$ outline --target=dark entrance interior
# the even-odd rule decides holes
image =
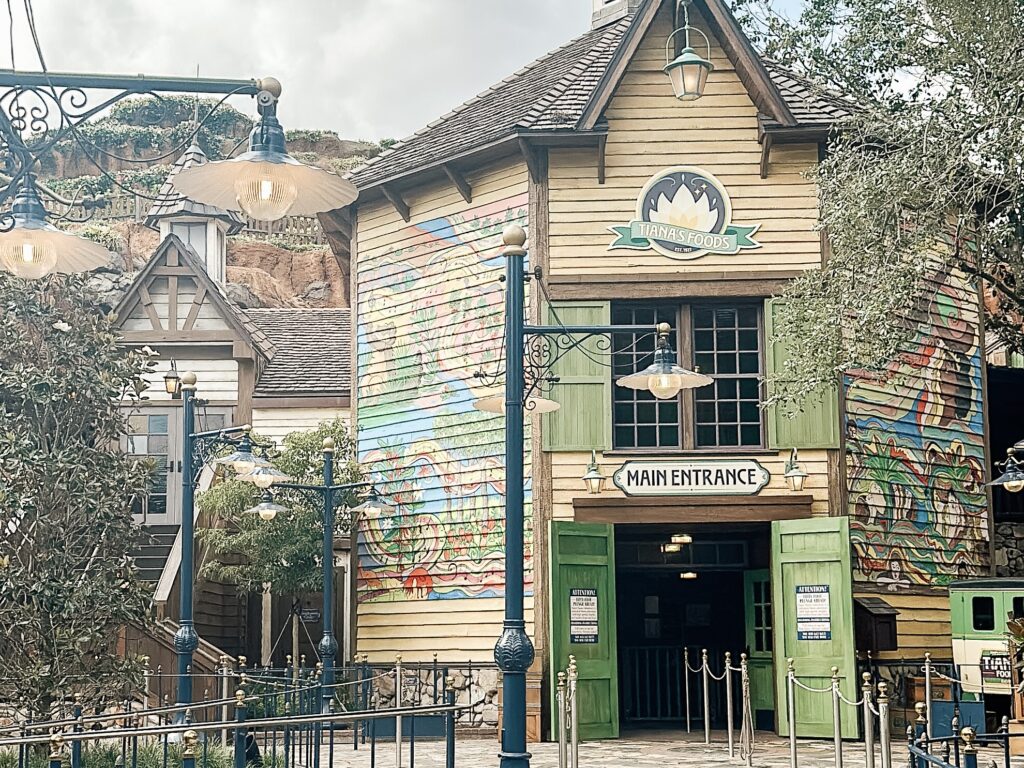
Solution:
[[[734,666],[739,666],[739,653],[746,652],[753,636],[746,624],[754,621],[754,608],[745,597],[745,574],[768,570],[770,562],[770,528],[768,523],[701,525],[616,525],[616,587],[617,591],[620,711],[622,727],[680,727],[686,720],[687,685],[683,673],[685,648],[691,669],[700,669],[703,649],[707,649],[710,669],[716,676],[723,673],[725,652],[731,652]],[[691,725],[703,729],[702,675],[692,672],[688,675]],[[726,727],[723,683],[711,684],[709,699],[712,728]],[[770,606],[760,606],[760,622],[770,626]],[[692,536],[692,543],[681,543],[676,552],[671,539],[684,535]],[[735,715],[739,706],[738,675],[734,689]]]

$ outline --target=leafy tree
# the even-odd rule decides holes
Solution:
[[[200,571],[202,576],[236,584],[241,594],[262,593],[268,584],[274,593],[292,595],[320,591],[322,584],[323,505],[321,496],[283,489],[274,492],[274,501],[290,510],[286,513],[279,513],[269,522],[244,511],[258,504],[263,493],[252,484],[235,479],[227,479],[201,494],[198,500],[200,507],[220,518],[219,522],[197,532],[206,549],[206,559]],[[334,467],[334,484],[357,482],[360,478],[354,438],[341,418],[310,431],[292,433],[285,437],[282,452],[273,458],[273,464],[300,484],[319,485],[323,482],[323,440],[329,437],[335,440]],[[342,504],[352,505],[356,493],[336,494],[335,536],[350,532],[351,521]]]
[[[148,592],[137,579],[130,554],[139,534],[130,514],[132,498],[145,492],[151,467],[122,453],[119,442],[127,427],[122,402],[137,400],[145,386],[142,374],[150,366],[144,356],[119,344],[109,317],[100,316],[82,278],[60,276],[26,282],[0,272],[0,701],[22,700],[29,712],[46,715],[57,698],[77,692],[89,703],[120,698],[122,687],[140,682],[141,668],[136,659],[117,656],[115,644],[120,629],[130,623],[146,623],[149,606]]]
[[[795,406],[813,388],[852,368],[877,368],[896,357],[916,330],[910,311],[935,293],[935,276],[955,270],[985,287],[990,326],[1012,350],[1024,351],[1024,255],[1024,122],[1020,117],[1024,103],[1024,7],[1018,0],[966,3],[961,0],[808,0],[795,23],[772,13],[770,0],[744,0],[745,21],[769,56],[808,78],[821,96],[845,107],[849,114],[830,140],[829,154],[814,174],[820,186],[821,224],[829,236],[833,253],[821,271],[810,272],[793,282],[775,329],[792,346],[793,358],[775,383],[779,401]]]

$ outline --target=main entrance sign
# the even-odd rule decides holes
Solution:
[[[622,248],[640,250],[652,249],[670,258],[681,260],[696,259],[708,253],[734,254],[742,250],[762,247],[752,236],[761,224],[737,225],[731,223],[732,210],[730,198],[723,185],[711,174],[699,168],[688,166],[678,166],[663,170],[651,177],[637,198],[636,218],[627,225],[609,227],[618,237],[609,246],[609,250]]]
[[[613,483],[628,496],[704,495],[756,495],[768,482],[771,474],[755,460],[712,459],[708,460],[674,461],[626,461],[613,475]]]

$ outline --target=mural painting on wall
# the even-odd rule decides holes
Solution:
[[[400,483],[388,486],[394,508],[375,518],[362,520],[359,539],[359,600],[376,601],[494,597],[504,594],[504,524],[503,417],[482,413],[471,407],[474,399],[490,394],[472,374],[497,367],[502,348],[503,302],[501,231],[510,222],[526,223],[526,193],[454,215],[406,227],[396,242],[378,252],[363,251],[359,264],[358,351],[358,449],[364,470]],[[529,538],[531,516],[527,505],[526,525]],[[526,580],[533,578],[528,556]]]
[[[928,282],[932,287],[918,308],[919,328],[911,348],[881,374],[862,372],[847,378],[847,469],[855,577],[894,592],[921,585],[942,585],[956,579],[987,573],[989,532],[985,480],[985,454],[982,405],[982,379],[978,305],[975,289],[957,274],[936,272]]]

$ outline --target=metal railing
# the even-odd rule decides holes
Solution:
[[[456,716],[473,705],[457,705],[454,678],[448,675],[441,683],[438,700],[427,704],[406,702],[399,694],[392,706],[382,707],[372,693],[375,682],[391,677],[400,691],[403,669],[400,659],[393,668],[381,673],[362,668],[363,675],[325,688],[317,679],[268,676],[243,672],[233,676],[240,687],[230,695],[194,704],[138,708],[131,703],[88,715],[79,699],[74,700],[69,717],[33,721],[25,719],[0,728],[0,755],[16,753],[18,768],[45,768],[40,761],[43,749],[49,748],[48,768],[87,768],[112,764],[118,768],[242,768],[252,764],[272,768],[315,768],[335,765],[347,741],[353,750],[369,749],[369,766],[392,765],[386,754],[389,743],[394,749],[394,764],[398,768],[415,768],[417,741],[443,739],[445,768],[455,768]],[[328,699],[320,698],[330,688]]]

